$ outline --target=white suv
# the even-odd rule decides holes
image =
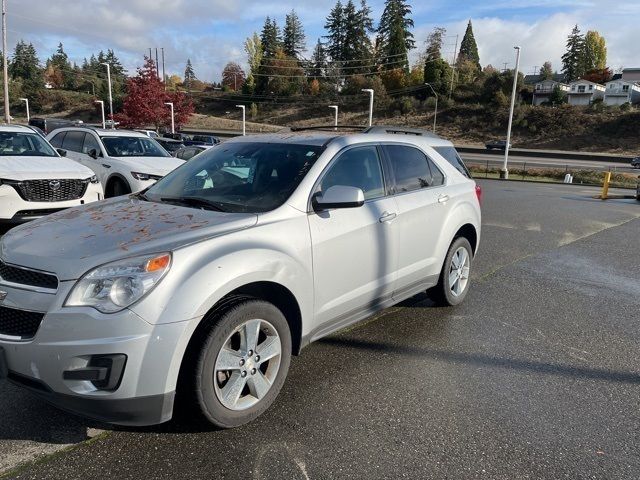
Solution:
[[[203,152],[143,192],[60,213],[8,233],[1,241],[0,369],[12,382],[30,389],[60,407],[113,423],[145,425],[167,421],[172,415],[177,391],[196,405],[188,410],[221,427],[234,427],[254,419],[273,403],[287,375],[290,358],[306,345],[425,290],[440,305],[461,304],[470,288],[470,273],[480,238],[480,193],[449,141],[413,131],[375,128],[363,134],[311,133],[239,137]]]
[[[37,218],[67,208],[97,201],[103,197],[103,190],[93,171],[70,159],[64,158],[39,134],[31,128],[17,125],[0,125],[0,223],[17,223]]]
[[[54,147],[66,150],[69,157],[90,168],[95,172],[104,187],[106,197],[118,196],[142,190],[150,186],[168,173],[184,163],[184,162],[171,156],[154,140],[139,132],[123,130],[98,129],[90,127],[68,127],[54,130],[46,137]]]

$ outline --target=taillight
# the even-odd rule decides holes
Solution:
[[[482,190],[480,186],[476,184],[475,189],[475,191],[479,204],[482,205]]]

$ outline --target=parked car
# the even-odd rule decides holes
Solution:
[[[178,140],[169,139],[167,138],[160,137],[155,139],[157,143],[161,145],[168,153],[174,156],[177,151],[185,147],[184,143]]]
[[[103,190],[95,174],[90,169],[62,156],[39,134],[30,127],[14,125],[1,125],[0,130],[0,223],[18,223],[37,218],[59,210],[100,200],[103,196]]]
[[[187,161],[189,160],[198,154],[206,150],[211,147],[193,145],[195,146],[190,146],[181,148],[174,153],[174,157]]]
[[[100,129],[89,127],[68,127],[59,129],[48,135],[48,139],[54,147],[66,149],[69,157],[93,170],[104,187],[106,198],[119,196],[145,189],[184,162],[172,157],[154,140],[138,132],[122,130]]]
[[[47,134],[58,128],[67,127],[81,124],[83,122],[74,121],[65,119],[53,118],[41,118],[35,117],[30,119],[29,124],[31,126],[37,127],[46,134]]]
[[[632,159],[631,164],[632,168],[640,168],[640,157],[636,157]]]
[[[157,139],[161,137],[160,136],[156,131],[152,130],[146,130],[142,129],[140,130],[136,130],[136,131],[144,134],[151,138]]]
[[[185,134],[181,133],[164,133],[161,138],[166,138],[174,140],[182,141],[186,141],[190,140],[189,136]]]
[[[640,175],[638,178],[638,182],[636,188],[636,200],[639,201],[640,201]]]
[[[507,144],[506,140],[494,140],[487,142],[485,145],[487,150],[491,150],[495,149],[500,150],[505,150]],[[511,149],[512,145],[510,145]]]
[[[142,192],[59,213],[38,221],[30,229],[15,228],[1,239],[2,260],[0,285],[7,299],[0,309],[0,370],[9,380],[68,410],[108,422],[143,426],[171,419],[177,390],[195,402],[189,412],[225,429],[254,420],[272,404],[285,381],[291,358],[306,345],[425,290],[438,305],[459,305],[467,295],[481,228],[480,188],[457,164],[452,143],[431,135],[395,135],[374,127],[366,133],[340,135],[333,132],[239,137],[199,155]]]
[[[192,135],[191,141],[195,145],[204,145],[213,146],[219,144],[220,140],[216,137],[212,135]]]

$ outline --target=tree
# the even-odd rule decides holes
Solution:
[[[284,31],[283,32],[283,51],[288,57],[299,58],[302,52],[304,52],[306,48],[306,37],[304,33],[303,26],[294,9],[288,14],[286,15]]]
[[[259,73],[263,57],[263,52],[261,40],[257,33],[255,31],[252,36],[246,39],[244,45],[244,49],[248,57],[248,63],[250,70],[249,74],[243,86],[243,90],[245,93],[252,94],[255,92],[256,82],[255,75]]]
[[[175,75],[171,75],[167,76],[166,82],[166,86],[168,90],[173,91],[177,91],[179,85],[183,83],[183,81],[180,77],[180,76],[173,74]]]
[[[56,88],[69,89],[73,87],[74,81],[73,68],[63,47],[63,43],[59,43],[57,51],[51,57],[47,62],[47,71],[49,71],[49,82]]]
[[[188,57],[187,61],[184,74],[184,85],[187,90],[191,88],[194,81],[197,80],[192,64],[189,58]]]
[[[323,44],[319,38],[318,40],[311,59],[311,67],[309,71],[309,75],[313,77],[321,77],[325,75],[325,71],[327,66],[327,58],[326,51]]]
[[[613,72],[608,68],[604,67],[606,68],[600,69],[594,69],[587,72],[583,76],[584,79],[595,83],[604,84],[611,80],[613,76]]]
[[[603,70],[606,68],[607,58],[606,40],[596,31],[588,31],[584,38],[584,46],[582,63],[582,67],[586,72],[594,70]]]
[[[44,89],[43,72],[39,65],[39,61],[34,47],[31,43],[27,45],[22,39],[17,44],[14,51],[13,59],[8,66],[10,78],[22,80],[22,89],[23,95],[32,98]]]
[[[275,19],[271,21],[270,17],[267,17],[261,34],[261,43],[264,58],[271,58],[275,57],[278,50],[282,48],[282,40],[280,30]]]
[[[542,64],[542,68],[540,70],[540,80],[553,80],[553,67],[551,66],[551,62],[547,61]]]
[[[355,5],[352,0],[349,0],[343,11],[344,25],[344,38],[343,59],[345,68],[349,69],[348,73],[368,73],[370,70],[367,65],[372,53],[372,46],[370,38],[370,34],[374,32],[373,20],[371,17],[371,10],[367,5],[365,0],[361,1],[360,8],[356,9]]]
[[[581,34],[578,25],[575,25],[571,33],[568,37],[566,45],[566,51],[562,58],[563,67],[562,71],[565,77],[565,82],[571,82],[580,78],[587,71],[584,67],[584,55],[585,43],[584,38]]]
[[[183,92],[165,92],[164,84],[157,76],[157,70],[153,59],[145,57],[145,65],[137,70],[137,75],[129,79],[127,83],[127,94],[124,99],[122,112],[114,116],[115,120],[120,122],[125,128],[140,128],[151,126],[157,129],[161,127],[168,127],[171,123],[171,114],[164,102],[170,102],[174,103],[174,118],[177,129],[187,122],[194,110],[193,105]]]
[[[553,90],[549,97],[549,100],[548,100],[551,105],[559,105],[565,103],[566,103],[566,99],[567,97],[565,92],[561,89],[559,85],[556,85]]]
[[[326,20],[325,27],[328,34],[324,37],[327,39],[326,46],[326,51],[334,62],[344,60],[344,45],[345,29],[344,8],[340,0],[338,0]]]
[[[478,72],[480,72],[481,68],[477,44],[475,40],[471,19],[469,21],[464,36],[461,43],[457,62],[461,62],[466,60],[472,62],[475,66]]]
[[[446,33],[446,29],[442,27],[436,27],[429,35],[427,38],[427,45],[425,55],[426,61],[435,60],[441,58],[441,52],[444,40]]]
[[[441,27],[436,27],[428,37],[425,55],[424,72],[424,82],[430,84],[439,94],[446,94],[449,90],[451,82],[452,68],[441,56],[441,50],[446,33],[446,29]]]
[[[227,63],[222,72],[222,83],[223,87],[227,87],[235,92],[242,88],[246,79],[245,77],[245,73],[240,66],[240,65],[234,62]]]
[[[408,73],[408,52],[415,47],[415,42],[412,34],[410,30],[414,27],[414,23],[410,16],[412,12],[411,7],[405,0],[386,0],[384,10],[378,27],[377,46],[381,54],[381,65],[382,69],[404,68]]]

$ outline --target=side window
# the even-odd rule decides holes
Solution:
[[[82,153],[87,154],[91,151],[95,149],[98,153],[100,155],[101,150],[100,146],[98,142],[92,134],[86,134],[84,140],[82,149]]]
[[[66,134],[66,132],[61,132],[56,135],[52,138],[50,142],[53,147],[57,148],[62,148],[63,141]]]
[[[340,155],[323,178],[321,184],[321,191],[337,185],[358,187],[363,191],[365,200],[381,197],[385,195],[384,185],[380,160],[375,146],[366,146],[364,147],[356,147],[349,150]]]
[[[82,146],[84,141],[85,133],[76,131],[68,131],[64,139],[63,144],[63,148],[69,151],[76,152],[82,152]]]
[[[434,170],[438,178],[434,178],[434,173],[432,173],[431,162],[424,153],[416,148],[402,145],[388,145],[384,147],[389,159],[395,179],[395,192],[398,193],[408,192],[424,188],[442,184],[444,180],[442,173],[433,165]]]
[[[443,147],[434,147],[434,150],[438,153],[443,157],[461,173],[468,178],[471,178],[471,175],[455,148],[453,147],[441,146]]]
[[[433,187],[440,186],[444,184],[444,175],[436,165],[431,159],[427,157],[427,159],[431,173],[432,180],[429,186]]]

